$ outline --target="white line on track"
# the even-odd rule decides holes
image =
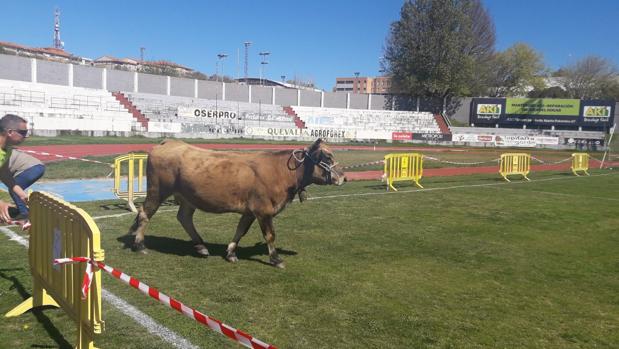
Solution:
[[[611,198],[592,196],[581,195],[568,193],[552,192],[544,191],[540,191],[536,190],[534,194],[541,194],[559,196],[578,198],[585,199],[593,199],[597,200],[614,201],[619,201],[619,199],[615,198]],[[512,188],[499,188],[497,189],[508,190],[512,190]]]
[[[136,215],[136,213],[132,212],[125,212],[123,213],[108,215],[92,217],[93,219],[94,220],[110,218],[115,218],[122,217],[128,215]],[[175,208],[173,209],[161,209],[156,212],[175,212],[179,209]]]
[[[158,323],[152,318],[114,294],[104,289],[102,289],[102,298],[115,307],[122,313],[132,318],[135,322],[143,327],[150,333],[160,338],[174,347],[181,349],[195,349],[199,348],[191,343],[186,339],[164,326]],[[0,227],[0,229],[11,241],[15,241],[19,244],[27,248],[30,242],[27,239],[11,230],[7,227]]]
[[[529,181],[511,182],[486,183],[480,184],[472,184],[443,187],[418,189],[400,190],[396,192],[392,191],[373,192],[363,193],[345,194],[314,197],[310,197],[306,200],[316,200],[334,198],[381,195],[391,195],[413,193],[418,193],[456,189],[468,188],[485,187],[524,184],[531,184],[541,182],[560,180],[567,180],[580,179],[595,177],[618,175],[619,171],[615,173],[596,174],[585,177],[557,177],[533,180]]]
[[[563,180],[572,180],[606,176],[619,175],[619,171],[612,173],[595,174],[585,177],[583,176],[579,177],[575,176],[567,177],[556,177],[540,179],[532,179],[531,181],[505,182],[505,181],[494,183],[471,184],[442,187],[418,189],[413,189],[394,191],[388,191],[346,194],[331,195],[312,197],[308,197],[307,200],[316,200],[363,196],[386,195],[392,195],[412,193],[418,193],[456,189],[484,187],[490,187],[525,184],[532,184],[540,182]],[[133,215],[133,212],[93,217],[94,220],[121,217],[127,215]],[[172,209],[159,210],[158,212],[176,212],[177,208],[170,208]],[[597,198],[599,199],[615,201],[619,199],[607,198]],[[561,193],[556,193],[554,194],[561,195]],[[571,194],[563,194],[567,196]],[[298,202],[298,199],[293,200]]]

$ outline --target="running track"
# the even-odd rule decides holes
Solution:
[[[58,145],[36,146],[23,146],[18,148],[39,153],[47,153],[80,158],[87,156],[99,156],[123,154],[131,152],[147,152],[157,144],[93,144],[91,145]],[[450,167],[434,169],[424,169],[423,175],[427,177],[438,176],[448,176],[493,173],[498,173],[498,166],[485,166],[483,167]],[[256,144],[193,144],[201,148],[221,150],[229,149],[242,150],[277,150],[298,149],[299,146],[292,145]],[[470,152],[472,149],[460,148],[439,148],[417,147],[381,147],[377,150],[393,151],[455,152]],[[346,177],[350,180],[369,180],[380,179],[383,173],[382,171],[364,171],[360,172],[348,172]],[[565,170],[569,170],[571,165],[568,161],[562,164],[548,165],[532,165],[531,171]],[[345,146],[331,145],[330,147],[336,150],[376,150],[374,146]],[[32,154],[42,161],[47,162],[60,160],[57,156]],[[590,162],[590,168],[596,168],[597,162]],[[608,166],[619,166],[619,162],[611,162]]]

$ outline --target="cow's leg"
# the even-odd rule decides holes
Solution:
[[[279,257],[274,244],[275,238],[275,232],[273,226],[273,216],[265,216],[263,217],[259,217],[258,220],[264,237],[267,243],[269,252],[270,259],[270,263],[275,266],[281,268],[285,267],[283,260]]]
[[[237,226],[236,232],[232,242],[229,243],[227,250],[227,254],[226,259],[230,262],[234,262],[232,263],[239,261],[236,255],[235,250],[240,240],[248,231],[252,224],[256,220],[255,216],[251,213],[246,213],[242,215],[242,216]]]
[[[180,195],[176,195],[175,198],[180,204],[179,210],[177,214],[177,219],[181,224],[194,243],[194,247],[197,253],[204,256],[208,256],[209,254],[204,242],[197,232],[194,225],[193,220],[193,216],[197,208],[190,203],[184,198]]]
[[[159,196],[147,196],[147,197],[144,203],[139,209],[134,223],[130,229],[129,233],[135,236],[134,242],[131,250],[138,251],[142,251],[145,249],[144,240],[144,236],[150,219],[156,212],[162,202],[159,198]]]

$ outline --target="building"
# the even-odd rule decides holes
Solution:
[[[154,74],[167,75],[182,77],[189,77],[196,72],[192,69],[170,61],[147,61],[141,62],[137,60],[129,58],[118,58],[110,56],[103,56],[94,60],[93,65],[98,67],[131,71],[135,71]]]
[[[361,77],[357,76],[355,77],[337,77],[335,86],[333,89],[334,92],[345,92],[365,94],[386,94],[390,92],[391,84],[391,78],[386,76],[372,77]]]
[[[72,63],[85,64],[89,63],[89,59],[76,56],[62,49],[56,48],[35,48],[8,42],[0,42],[0,53],[25,57],[65,63]]]

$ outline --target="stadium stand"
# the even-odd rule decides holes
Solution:
[[[0,79],[0,114],[12,113],[20,115],[28,120],[34,133],[40,135],[55,135],[59,131],[73,130],[80,131],[91,131],[98,133],[130,132],[134,130],[142,130],[133,119],[132,115],[125,110],[111,94],[104,90],[17,81]]]
[[[324,128],[338,128],[348,130],[358,130],[384,132],[406,132],[429,133],[441,133],[439,126],[433,114],[428,112],[400,111],[374,110],[345,109],[335,108],[319,108],[296,106],[291,107],[299,118],[304,122],[307,127]]]
[[[285,113],[282,106],[278,105],[204,99],[143,93],[123,92],[127,97],[149,120],[149,132],[171,132],[178,133],[183,137],[208,137],[212,136],[229,137],[243,135],[245,127],[282,128],[296,128],[294,121],[289,115]]]

